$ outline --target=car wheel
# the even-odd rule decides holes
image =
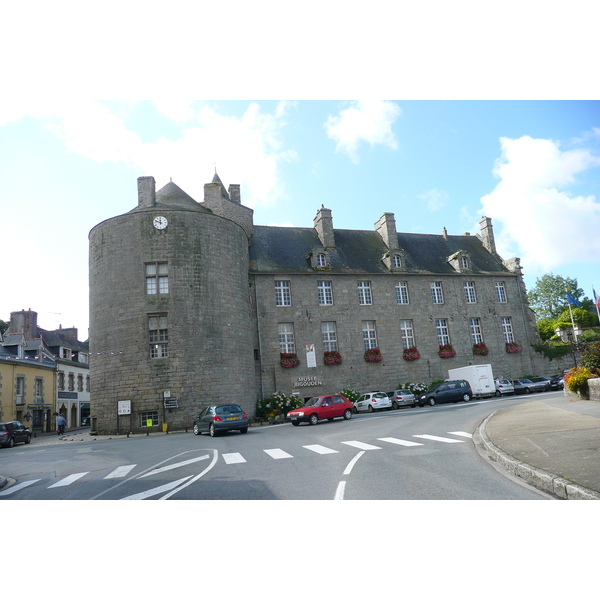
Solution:
[[[26,439],[25,444],[30,444],[31,440],[31,435],[28,435]]]
[[[211,423],[209,427],[209,434],[211,437],[215,437],[217,434],[213,423]]]
[[[436,402],[434,398],[432,397],[428,399],[428,404],[431,406],[435,406]]]
[[[419,407],[424,407],[424,403],[420,402],[418,404]]]
[[[352,411],[355,415],[356,414],[358,413],[358,409],[355,407],[353,407]]]
[[[292,421],[292,425],[295,426],[299,426],[299,422],[295,421]]]
[[[399,406],[397,402],[395,401],[393,401],[392,406],[393,409],[396,410],[400,407]]]
[[[496,390],[495,395],[496,397],[500,397],[501,396],[501,392],[498,390]]]
[[[243,434],[247,433],[248,429],[249,428],[245,427],[240,429],[240,433]]]
[[[371,413],[374,411],[373,407],[374,406],[370,405],[368,407],[368,412]]]
[[[193,430],[194,435],[201,435],[201,431],[199,429],[198,425],[194,423]]]
[[[471,400],[471,396],[468,395],[470,394],[465,393],[462,398],[464,402],[467,402]]]
[[[352,415],[352,411],[350,409],[346,409],[344,412],[343,417],[346,421],[347,420],[351,419]]]
[[[309,422],[310,425],[317,425],[319,419],[317,414],[314,413],[310,415]]]
[[[7,444],[9,448],[12,448],[14,445],[14,438],[11,437],[8,442],[8,444]]]
[[[524,390],[525,393],[527,394],[531,393],[531,392],[530,388],[526,387]]]

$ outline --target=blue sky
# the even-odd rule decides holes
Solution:
[[[492,217],[499,252],[504,258],[521,257],[528,289],[546,272],[575,277],[587,296],[600,289],[600,244],[597,232],[600,225],[600,103],[596,101],[419,101],[413,100],[323,101],[94,101],[86,100],[13,103],[4,99],[0,104],[0,173],[3,184],[3,247],[22,249],[17,260],[4,260],[1,276],[3,293],[0,298],[0,318],[8,319],[11,311],[28,307],[38,312],[41,327],[78,326],[85,337],[88,324],[88,231],[103,220],[130,210],[137,204],[137,176],[154,175],[158,190],[171,179],[198,201],[216,169],[225,185],[241,183],[242,202],[254,209],[255,224],[310,227],[321,203],[332,210],[336,229],[370,229],[383,212],[394,212],[399,231],[441,233],[445,226],[450,234],[478,233],[481,215]]]

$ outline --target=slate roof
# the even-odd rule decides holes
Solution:
[[[450,256],[461,250],[469,253],[473,273],[511,273],[503,264],[501,259],[487,251],[477,236],[446,236],[430,234],[398,233],[399,246],[404,253],[406,265],[405,272],[411,273],[454,274],[458,272],[447,262]],[[255,226],[253,240],[250,250],[250,271],[254,273],[304,273],[315,272],[311,266],[309,254],[314,248],[322,245],[314,228],[295,228],[264,226]],[[334,229],[336,248],[327,250],[332,273],[356,273],[373,274],[390,272],[382,261],[382,257],[388,250],[380,235],[375,231]]]
[[[156,205],[152,209],[164,207],[165,208],[191,209],[202,212],[212,213],[212,211],[193,199],[191,196],[171,181],[156,192]],[[136,212],[140,210],[138,206],[128,212]]]

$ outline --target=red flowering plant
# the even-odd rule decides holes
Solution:
[[[509,353],[516,353],[521,352],[521,347],[516,344],[517,343],[511,342],[507,342],[506,345],[506,352]]]
[[[364,354],[364,358],[366,362],[379,362],[383,360],[383,356],[378,348],[374,348],[367,350]]]
[[[441,345],[440,344],[438,353],[441,358],[450,358],[456,356],[456,351],[454,351],[452,345],[448,344],[446,345]]]
[[[325,351],[324,354],[324,364],[328,366],[333,365],[338,365],[342,363],[343,359],[338,351]]]
[[[280,353],[280,363],[283,368],[293,368],[299,366],[300,362],[295,353]]]
[[[473,345],[473,354],[476,355],[480,355],[484,356],[488,354],[489,352],[488,348],[487,348],[486,344],[482,343],[478,343]]]
[[[418,351],[415,347],[411,347],[411,348],[404,349],[403,354],[403,356],[404,360],[411,361],[416,360],[420,358],[420,355]]]

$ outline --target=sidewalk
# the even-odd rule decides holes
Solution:
[[[562,499],[600,499],[600,402],[580,400],[571,396],[534,399],[526,403],[505,408],[494,413],[484,420],[474,436],[474,441],[481,451],[503,468],[531,485]]]

